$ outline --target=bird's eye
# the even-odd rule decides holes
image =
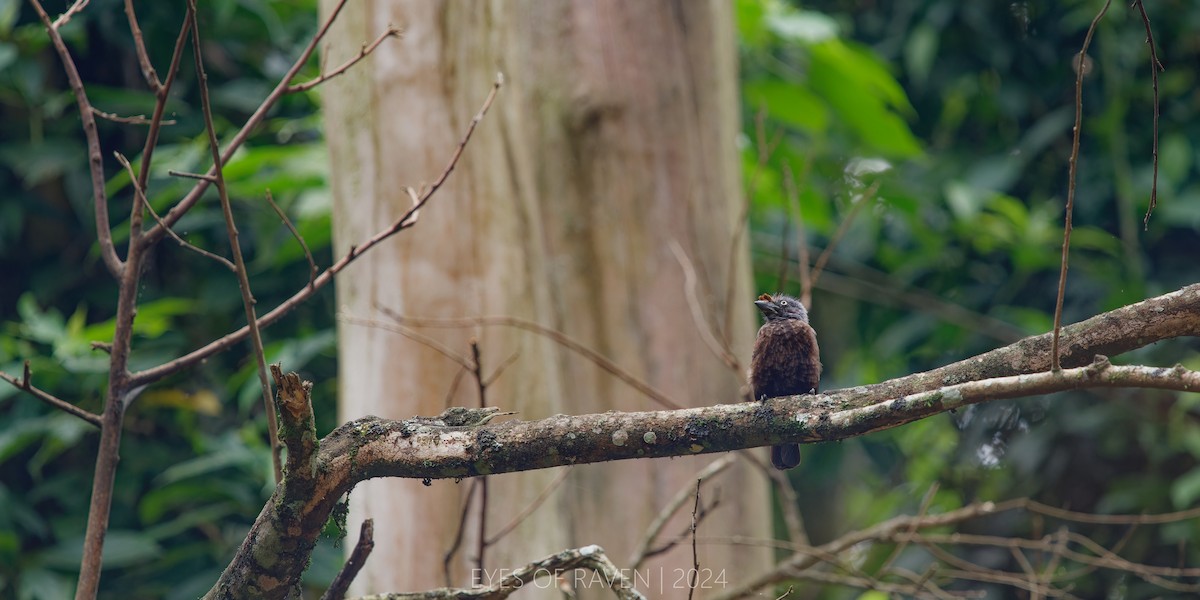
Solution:
[[[787,306],[788,304],[789,303],[785,300],[781,300],[779,304],[781,305],[779,306]]]

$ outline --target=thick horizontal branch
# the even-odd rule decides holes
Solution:
[[[1194,285],[1101,315],[1063,330],[1064,365],[1084,364],[1087,352],[1091,365],[1049,372],[1049,335],[1039,336],[942,368],[878,384],[827,393],[668,411],[591,414],[473,426],[447,426],[444,419],[416,418],[400,421],[369,416],[346,423],[322,440],[313,455],[304,449],[264,508],[239,552],[207,599],[240,597],[285,598],[294,590],[306,560],[279,560],[279,556],[307,557],[335,505],[357,482],[376,477],[459,478],[605,461],[718,453],[790,442],[802,443],[839,440],[893,427],[970,404],[1086,388],[1151,388],[1191,392],[1200,392],[1200,373],[1180,367],[1113,366],[1099,351],[1122,352],[1161,340],[1200,333],[1200,285]],[[285,427],[285,443],[292,444],[311,432],[307,393],[281,396],[281,416],[298,426]]]
[[[840,440],[896,426],[970,404],[1084,388],[1150,388],[1200,392],[1200,373],[1179,367],[1113,366],[1104,358],[1087,367],[970,382],[899,397],[888,397],[880,391],[866,397],[858,388],[820,395],[782,397],[762,402],[740,403],[670,411],[610,413],[573,416],[556,416],[536,421],[516,421],[478,428],[430,427],[411,420],[397,421],[367,417],[343,425],[322,442],[320,453],[333,474],[349,467],[348,458],[354,456],[352,482],[371,477],[458,478],[624,459],[682,456],[730,451],[790,442],[808,443]],[[870,401],[861,407],[850,403],[865,399]]]
[[[206,599],[245,597],[285,598],[299,577],[306,560],[336,503],[358,482],[375,477],[459,478],[624,459],[682,456],[730,451],[789,442],[833,441],[894,427],[958,407],[993,400],[1095,387],[1163,389],[1200,392],[1200,372],[1177,367],[1112,366],[1106,358],[1100,357],[1087,367],[962,383],[896,398],[884,396],[879,385],[867,406],[850,406],[850,400],[868,398],[859,389],[681,410],[556,416],[536,421],[513,421],[495,425],[447,426],[444,419],[420,417],[399,421],[369,416],[343,424],[320,442],[314,455],[298,446],[296,461],[289,460],[286,476],[258,518],[240,551]],[[307,387],[291,374],[281,378],[297,390],[281,384],[279,405],[283,438],[290,448],[312,433]],[[267,561],[255,548],[272,548]],[[278,560],[285,555],[298,560]]]
[[[1200,284],[1192,284],[1176,291],[1113,310],[1063,328],[1060,343],[1062,367],[1076,367],[1088,364],[1096,355],[1115,356],[1171,338],[1200,335]],[[934,390],[946,385],[1050,370],[1051,333],[1026,338],[1014,343],[940,368],[853,389],[859,392],[848,400],[850,406],[864,406],[877,402],[880,397],[900,397],[919,392]]]

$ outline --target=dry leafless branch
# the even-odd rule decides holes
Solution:
[[[1104,5],[1092,21],[1088,29],[1082,46],[1077,56],[1075,90],[1075,118],[1073,130],[1072,147],[1069,157],[1068,193],[1065,209],[1065,218],[1061,256],[1060,274],[1054,314],[1053,337],[1051,348],[1051,369],[1056,370],[1060,369],[1059,344],[1063,304],[1065,295],[1072,221],[1075,193],[1080,141],[1082,133],[1082,90],[1083,80],[1087,70],[1085,64],[1088,49],[1097,25],[1110,6],[1112,0],[1106,0]]]

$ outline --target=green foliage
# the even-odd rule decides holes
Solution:
[[[116,288],[97,255],[85,145],[62,67],[31,7],[17,0],[0,0],[0,184],[7,192],[0,211],[0,370],[18,374],[29,359],[34,384],[83,408],[99,413],[108,373],[108,356],[91,344],[113,340]],[[196,598],[211,586],[268,497],[272,475],[258,382],[245,344],[143,391],[128,413],[106,550],[101,597]],[[2,385],[0,389],[0,598],[57,599],[70,596],[79,564],[97,440],[96,429]],[[278,304],[308,282],[308,266],[300,247],[264,199],[266,189],[299,228],[319,265],[332,262],[327,164],[314,91],[285,98],[225,169],[260,313]],[[204,48],[220,138],[227,140],[276,83],[316,28],[316,2],[201,2],[200,32],[215,41]],[[244,324],[235,277],[220,265],[167,240],[156,249],[140,293],[130,368],[142,369],[184,354]],[[143,84],[120,1],[95,0],[62,30],[97,109],[125,116],[151,113],[154,97]],[[319,383],[314,397],[323,433],[335,420],[334,307],[328,290],[265,332],[268,361],[280,360]],[[167,171],[202,172],[210,164],[189,50],[174,88],[161,141],[155,153],[147,196],[157,213],[165,213],[195,182],[167,175]],[[99,120],[110,211],[118,246],[128,238],[127,218],[133,190],[128,175],[111,156],[118,150],[139,167],[146,127]],[[183,15],[183,3],[135,3],[153,63],[163,77]],[[228,257],[228,242],[215,194],[211,191],[174,229],[191,244]],[[320,547],[308,580],[320,589],[342,562],[330,541]]]
[[[742,158],[752,202],[755,278],[760,291],[796,291],[797,226],[802,224],[813,257],[850,221],[815,292],[812,314],[821,339],[827,389],[862,384],[937,366],[1049,328],[1059,258],[1074,96],[1071,64],[1096,2],[1002,3],[918,0],[899,2],[736,0],[746,136]],[[1200,402],[1193,397],[1145,391],[1068,394],[972,408],[855,440],[812,448],[798,471],[804,510],[814,542],[903,513],[914,513],[935,482],[929,512],[944,512],[976,500],[1030,496],[1052,505],[1102,512],[1167,511],[1200,503]],[[116,290],[98,257],[84,142],[60,64],[30,7],[20,0],[0,0],[0,268],[0,370],[18,374],[28,359],[35,384],[88,410],[100,411],[107,375],[107,357],[91,345],[113,336]],[[1200,122],[1194,97],[1200,4],[1147,3],[1163,63],[1159,206],[1146,231],[1140,223],[1150,184],[1151,100],[1145,33],[1135,15],[1116,6],[1097,31],[1088,80],[1066,315],[1068,323],[1199,279],[1200,185],[1195,168]],[[103,597],[195,598],[211,586],[267,497],[271,469],[256,379],[247,348],[241,347],[143,391],[128,416],[102,584]],[[74,588],[97,435],[91,427],[0,385],[0,598],[63,598]],[[327,169],[315,93],[287,96],[226,168],[259,310],[275,306],[308,280],[308,267],[299,246],[264,201],[266,188],[298,227],[321,265],[331,262]],[[281,76],[315,27],[315,2],[201,2],[201,31],[216,41],[205,49],[220,134],[226,140]],[[243,324],[236,280],[221,266],[167,241],[158,247],[140,294],[132,369],[160,364]],[[119,1],[95,0],[63,30],[97,109],[124,115],[148,114],[154,98],[143,86]],[[334,303],[328,290],[266,331],[267,357],[314,379],[320,433],[334,425]],[[146,196],[162,214],[192,185],[166,171],[202,172],[209,162],[189,54],[174,91]],[[139,165],[144,128],[99,121],[114,237],[123,242],[132,191],[128,176],[110,156],[117,149]],[[1153,564],[1198,563],[1195,521],[1134,531],[1122,555]],[[183,15],[181,3],[136,3],[153,62],[163,75]],[[189,244],[227,255],[223,220],[212,191],[175,229]],[[1180,341],[1140,351],[1121,360],[1200,368],[1196,343]],[[332,539],[321,541],[305,580],[317,588],[330,579],[341,559]],[[1148,591],[1100,576],[1072,593],[1093,598],[1106,588],[1139,598]],[[999,535],[1033,535],[1029,518],[981,521],[980,530]],[[1110,546],[1122,533],[1095,527],[1085,533]],[[879,565],[891,549],[868,551],[867,564]],[[802,220],[792,218],[789,172]],[[899,561],[924,561],[910,549]]]
[[[737,2],[742,58],[746,180],[752,194],[755,271],[759,291],[798,291],[798,245],[785,172],[792,172],[811,259],[816,257],[851,218],[816,289],[811,314],[820,337],[827,389],[864,384],[938,366],[1051,328],[1058,273],[1074,110],[1073,57],[1100,2],[980,3],[934,0],[865,4],[849,0],[795,3],[771,0]],[[1200,410],[1189,396],[1148,390],[1076,393],[980,406],[809,452],[794,476],[803,489],[820,489],[822,498],[803,499],[815,543],[900,513],[914,513],[931,485],[940,485],[931,513],[973,502],[1027,496],[1073,510],[1134,513],[1176,510],[1200,505]],[[1191,140],[1200,139],[1200,108],[1191,101],[1198,60],[1191,33],[1200,22],[1200,4],[1148,5],[1160,56],[1167,67],[1159,82],[1163,114],[1158,208],[1144,232],[1140,224],[1150,191],[1152,102],[1148,50],[1138,12],[1114,6],[1092,45],[1093,74],[1085,79],[1083,129],[1065,317],[1067,323],[1200,280],[1194,249],[1200,246],[1200,189]],[[1196,563],[1200,552],[1176,544],[1200,533],[1194,521],[1135,531],[1122,556],[1155,564]],[[1196,363],[1196,342],[1175,341],[1124,356],[1119,361],[1151,364]],[[1028,517],[980,522],[976,530],[997,535],[1033,535]],[[1094,596],[1119,584],[1102,572],[1071,592]],[[1114,542],[1115,528],[1074,526],[1099,542]],[[930,559],[912,548],[900,560],[914,560],[919,573]],[[1129,598],[1153,593],[1128,584]]]

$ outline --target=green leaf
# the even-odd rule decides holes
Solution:
[[[1195,504],[1200,495],[1200,467],[1196,467],[1173,481],[1170,487],[1170,496],[1174,507],[1178,510],[1187,508]]]
[[[110,529],[106,534],[103,549],[102,564],[104,568],[132,566],[149,562],[159,555],[162,550],[161,546],[147,536],[139,532],[128,530]],[[49,566],[67,569],[77,569],[82,558],[83,537],[81,536],[60,543],[43,554],[42,559]]]
[[[735,15],[740,41],[750,47],[759,48],[763,47],[769,38],[765,20],[766,9],[762,0],[736,0],[734,7]]]
[[[839,33],[837,23],[834,19],[825,14],[812,11],[796,10],[783,3],[773,3],[766,21],[771,31],[786,41],[806,43],[816,43],[837,37]]]
[[[229,444],[223,446],[215,452],[173,465],[162,472],[156,480],[165,483],[170,483],[211,473],[225,468],[236,467],[250,469],[256,468],[258,463],[257,454],[242,444]]]
[[[69,577],[60,575],[52,571],[42,568],[26,568],[21,570],[20,582],[17,596],[18,600],[58,600],[71,597],[74,587],[74,580]],[[74,568],[78,569],[78,564],[74,564]]]
[[[872,150],[889,157],[902,158],[919,156],[922,151],[920,145],[908,127],[895,111],[900,110],[910,114],[913,110],[900,86],[869,53],[838,40],[830,40],[811,46],[810,51],[811,62],[809,80],[814,90],[824,98],[848,127]]]
[[[745,84],[744,89],[746,103],[753,111],[763,106],[770,116],[804,131],[814,134],[822,134],[827,130],[829,123],[829,111],[820,97],[803,87],[778,80],[763,80]]]

